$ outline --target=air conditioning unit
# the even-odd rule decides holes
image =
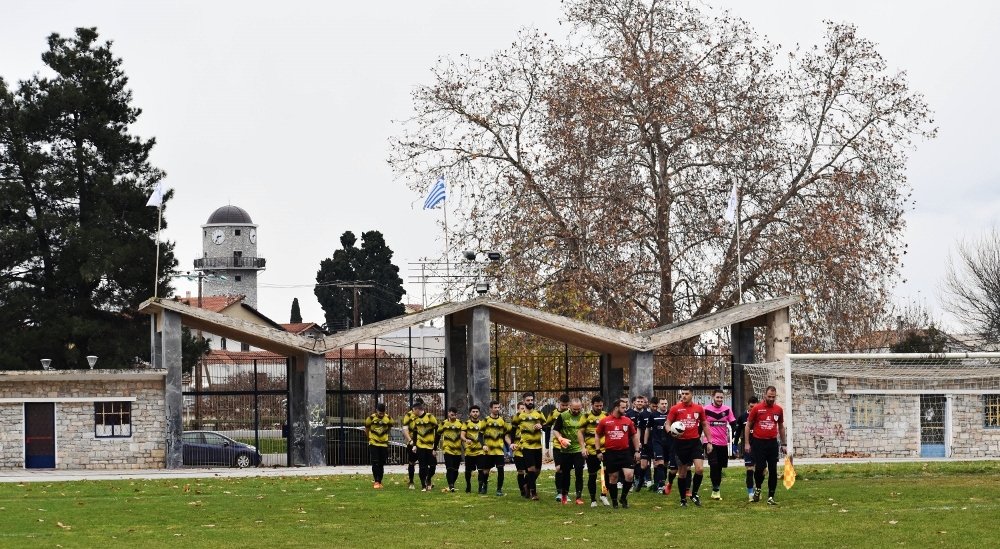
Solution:
[[[814,388],[815,394],[835,394],[837,391],[837,380],[834,378],[816,378],[814,381]]]

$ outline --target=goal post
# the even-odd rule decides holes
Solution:
[[[987,457],[1000,455],[1000,353],[948,353],[938,354],[792,354],[779,361],[744,365],[756,395],[762,398],[765,387],[772,385],[777,389],[778,401],[785,409],[786,442],[790,454],[801,457],[886,457],[893,458],[940,457]]]

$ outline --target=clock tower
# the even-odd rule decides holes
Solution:
[[[257,228],[246,211],[236,206],[229,205],[218,208],[210,215],[206,224],[202,225],[203,233],[203,257],[194,261],[194,268],[208,275],[203,282],[202,295],[207,296],[230,295],[246,295],[244,302],[252,307],[257,308],[257,273],[265,268],[265,259],[257,256]]]

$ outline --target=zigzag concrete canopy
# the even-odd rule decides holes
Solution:
[[[265,326],[241,320],[167,299],[149,299],[140,306],[140,313],[158,314],[165,309],[182,314],[184,325],[250,344],[273,352],[294,355],[304,353],[318,355],[328,350],[341,348],[436,318],[453,315],[461,324],[474,307],[484,307],[489,310],[491,321],[519,330],[566,343],[573,346],[597,352],[617,355],[635,351],[651,351],[722,327],[759,320],[761,326],[767,314],[801,302],[800,296],[788,296],[742,305],[639,333],[631,333],[483,297],[461,302],[449,303],[429,308],[420,312],[393,318],[337,333],[321,339],[307,338]]]

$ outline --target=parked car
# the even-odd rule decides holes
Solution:
[[[370,464],[369,448],[367,436],[363,427],[347,426],[332,426],[326,428],[327,452],[327,465],[365,465]],[[406,445],[401,442],[402,434],[398,438],[391,433],[388,448],[387,464],[399,464],[406,463]]]
[[[183,464],[192,466],[222,465],[243,468],[257,466],[261,463],[261,455],[254,446],[239,442],[219,433],[211,431],[185,431],[182,436],[183,444]]]

